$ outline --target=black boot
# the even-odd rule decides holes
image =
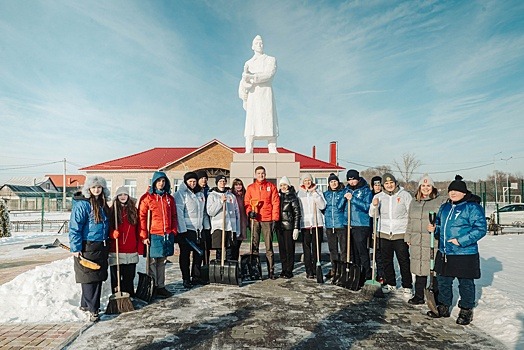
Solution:
[[[428,310],[427,315],[433,318],[448,317],[450,317],[450,313],[449,306],[445,305],[439,305],[437,306],[438,314],[433,313],[435,312],[429,311]]]
[[[456,323],[460,325],[466,325],[470,324],[473,319],[473,310],[471,309],[461,308],[461,309],[457,318]]]
[[[425,304],[424,298],[422,296],[422,298],[416,295],[414,297],[408,300],[408,303],[414,305],[420,305]]]

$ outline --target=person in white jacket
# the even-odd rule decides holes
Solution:
[[[394,254],[396,255],[400,269],[402,283],[401,284],[403,293],[411,295],[413,285],[410,265],[409,246],[404,240],[404,236],[407,230],[409,208],[413,197],[399,185],[395,177],[389,173],[385,173],[382,177],[383,191],[374,196],[370,207],[369,214],[372,218],[375,210],[378,210],[378,216],[379,220],[377,230],[380,241],[382,258],[384,266],[385,280],[386,284],[382,287],[385,294],[396,289],[396,276],[393,261]]]
[[[316,275],[315,267],[317,262],[317,249],[316,232],[318,227],[319,243],[319,255],[321,255],[321,245],[323,234],[324,220],[324,216],[321,211],[326,208],[326,202],[322,192],[317,187],[313,180],[313,177],[309,174],[304,174],[301,179],[301,185],[297,194],[301,205],[301,225],[302,241],[304,256],[304,263],[306,271],[306,278],[315,279]]]
[[[177,239],[180,249],[179,262],[182,275],[184,288],[190,288],[194,285],[206,283],[200,277],[200,273],[203,257],[192,250],[191,246],[189,241],[197,245],[203,244],[201,232],[204,228],[205,202],[204,194],[198,184],[197,175],[195,172],[189,172],[184,175],[184,182],[175,194],[175,199],[178,221],[178,235]],[[192,251],[193,251],[193,258],[190,274],[190,260]]]
[[[212,244],[212,248],[216,250],[216,260],[221,259],[222,235],[223,228],[225,232],[225,260],[232,260],[232,251],[233,245],[241,232],[239,207],[235,196],[226,185],[228,181],[224,175],[218,175],[215,180],[217,186],[209,191],[207,202],[207,212],[211,220]],[[223,209],[225,203],[225,213]]]

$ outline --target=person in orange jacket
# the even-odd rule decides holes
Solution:
[[[155,289],[154,296],[164,298],[172,296],[172,293],[165,288],[165,268],[167,257],[174,254],[174,245],[175,237],[178,233],[177,228],[178,223],[177,218],[176,206],[174,197],[170,193],[170,182],[165,173],[157,171],[153,174],[151,187],[147,191],[141,198],[139,204],[140,232],[140,238],[145,245],[150,245],[150,267],[149,272],[155,282]],[[148,238],[148,212],[151,211],[151,217]]]
[[[255,170],[255,175],[256,181],[248,186],[246,192],[244,199],[245,210],[249,218],[255,220],[254,223],[253,242],[252,250],[257,255],[259,251],[260,237],[261,231],[263,235],[266,249],[266,259],[268,267],[268,279],[276,279],[274,272],[274,266],[272,238],[273,228],[274,223],[280,219],[280,200],[276,186],[272,183],[266,180],[266,171],[264,167],[258,166]]]

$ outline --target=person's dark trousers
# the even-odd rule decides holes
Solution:
[[[414,296],[420,299],[424,299],[424,291],[427,286],[428,280],[431,277],[427,276],[420,276],[416,275],[415,278],[415,292]],[[433,290],[435,297],[435,301],[438,301],[438,280],[436,276],[434,276],[433,279]]]
[[[200,279],[201,273],[201,269],[204,258],[204,256],[197,253],[196,251],[192,250],[193,260],[192,258],[191,273],[191,277],[195,279]],[[206,248],[205,236],[204,236],[203,232],[195,232],[195,241],[201,250],[206,254],[205,248]]]
[[[396,276],[393,261],[394,254],[396,254],[400,269],[402,281],[402,288],[412,288],[413,285],[410,267],[409,248],[403,239],[393,240],[389,240],[382,238],[380,240],[381,246],[381,250],[384,266],[385,278],[387,285],[396,286]]]
[[[203,241],[203,248],[205,251],[207,255],[206,256],[207,261],[209,264],[212,245],[212,238],[210,229],[205,229],[201,231],[201,233]]]
[[[341,228],[326,228],[326,235],[328,240],[328,244],[330,259],[332,266],[337,259],[346,263],[347,255],[347,228],[343,227]]]
[[[232,260],[234,260],[239,261],[240,255],[240,249],[242,242],[242,240],[235,240],[235,241],[232,248]]]
[[[259,251],[260,237],[262,232],[265,242],[267,266],[269,275],[274,275],[274,254],[272,242],[273,227],[272,222],[262,222],[254,221],[253,244],[253,253],[258,255]]]
[[[224,250],[226,250],[225,260],[233,260],[232,257],[232,248],[230,247],[228,247]],[[216,249],[216,258],[219,263],[221,261],[222,253],[222,249]]]
[[[303,247],[304,259],[304,263],[306,271],[306,275],[315,275],[315,272],[317,260],[317,253],[316,232],[316,228],[308,228],[302,229],[303,241],[302,243]],[[318,227],[319,245],[320,250],[319,255],[321,254],[321,246],[323,231],[323,227]]]
[[[132,298],[134,295],[134,280],[136,273],[136,264],[120,264],[120,284],[121,292],[129,293]],[[113,293],[117,293],[117,266],[110,266],[111,280],[111,285]]]
[[[180,251],[179,258],[179,264],[182,275],[182,279],[185,281],[189,281],[190,279],[190,257],[192,248],[188,244],[182,236],[178,243]]]
[[[293,230],[282,230],[277,230],[277,235],[279,251],[280,259],[282,267],[282,272],[287,273],[292,273],[294,266],[295,245],[293,239]]]
[[[358,226],[354,227],[351,227],[351,246],[353,261],[356,265],[361,267],[363,273],[367,280],[371,279],[371,270],[369,250],[368,243],[369,238],[371,234],[371,228],[364,226]]]
[[[461,308],[467,309],[471,309],[475,307],[475,286],[474,279],[464,278],[457,278],[459,282],[459,291],[460,299],[457,305]],[[455,277],[450,277],[437,275],[438,285],[438,291],[439,289],[438,300],[439,304],[448,306],[452,305],[453,297],[453,281]]]
[[[102,288],[102,281],[98,282],[90,283],[81,283],[82,294],[81,297],[81,307],[85,308],[89,311],[94,314],[98,314],[100,307],[100,300]]]
[[[375,258],[376,270],[376,277],[379,277],[384,278],[385,274],[384,271],[384,267],[382,254],[381,249],[381,241],[382,240],[378,239],[376,245],[375,250],[376,248],[375,254],[376,254]]]

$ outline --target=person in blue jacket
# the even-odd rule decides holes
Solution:
[[[109,193],[105,179],[97,176],[87,178],[81,193],[74,196],[69,225],[69,237],[70,249],[74,257],[74,263],[75,279],[77,283],[81,283],[82,292],[80,305],[80,309],[90,313],[90,321],[95,322],[99,320],[99,313],[102,284],[108,277],[108,253],[109,249],[107,242],[109,235],[109,222],[108,218],[109,208],[107,204]],[[80,257],[87,259],[100,265],[100,269],[94,270],[80,264]]]
[[[328,279],[333,278],[332,283],[336,283],[335,276],[335,271],[338,269],[337,264],[339,261],[346,262],[347,254],[347,228],[346,201],[345,195],[346,191],[344,186],[340,181],[337,175],[331,173],[328,178],[328,189],[324,193],[324,197],[326,201],[326,207],[324,212],[325,226],[332,269],[324,276]]]
[[[428,315],[432,317],[450,317],[450,308],[453,298],[453,281],[456,277],[459,282],[459,291],[460,299],[458,303],[460,310],[456,323],[462,325],[467,325],[472,321],[475,304],[475,285],[474,280],[481,277],[478,241],[487,234],[487,226],[484,209],[480,206],[480,198],[467,190],[466,183],[462,181],[462,177],[458,174],[448,187],[449,200],[440,207],[435,225],[428,224],[428,231],[434,232],[439,241],[439,249],[435,259],[435,269],[437,273],[438,287],[438,315],[429,310]]]
[[[362,284],[367,280],[371,279],[371,270],[370,257],[368,243],[371,233],[369,210],[373,197],[372,193],[366,180],[360,176],[358,170],[350,169],[346,175],[348,183],[345,196],[346,200],[350,201],[351,207],[350,216],[351,238],[351,250],[350,254],[354,257],[351,261],[362,268],[363,275],[366,278],[361,280]]]

